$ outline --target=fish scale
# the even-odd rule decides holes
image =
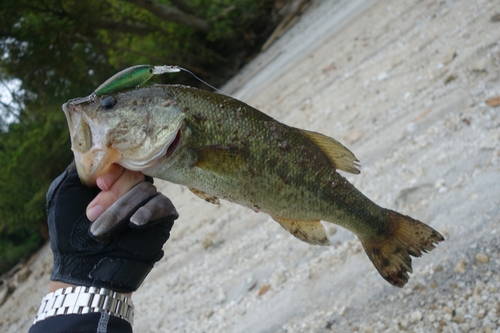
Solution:
[[[291,127],[281,123],[240,101],[227,96],[180,85],[154,85],[147,87],[125,90],[99,96],[73,100],[63,105],[72,138],[72,147],[80,177],[88,186],[114,162],[145,174],[189,187],[193,193],[209,202],[218,203],[221,198],[269,215],[294,236],[310,244],[329,245],[329,238],[320,220],[335,223],[355,233],[361,241],[365,251],[381,275],[391,284],[401,287],[407,282],[411,271],[411,258],[433,249],[443,238],[437,231],[415,219],[381,207],[367,198],[336,171],[359,173],[355,156],[339,142],[321,134]]]
[[[222,198],[239,203],[246,202],[245,206],[252,208],[258,205],[260,211],[282,217],[292,216],[296,219],[333,221],[351,230],[367,234],[380,232],[385,227],[384,223],[378,223],[377,219],[384,219],[378,213],[380,209],[357,190],[337,172],[329,159],[322,151],[303,136],[297,134],[296,130],[283,124],[242,103],[223,97],[202,99],[193,96],[191,89],[187,92],[182,86],[171,90],[179,101],[181,108],[187,110],[186,124],[193,132],[190,145],[195,147],[214,145],[244,147],[249,149],[234,148],[239,152],[246,155],[244,165],[235,164],[230,177],[226,173],[218,177],[219,171],[212,172],[219,182],[223,182],[232,187],[231,194]],[[203,113],[213,124],[205,127],[205,131],[194,133],[193,129],[200,126],[190,126],[194,120],[189,114],[193,110]],[[360,219],[366,218],[365,214],[371,216],[372,222],[368,225],[363,223],[357,228],[357,219],[349,216],[356,216]],[[211,177],[200,177],[202,181],[194,186],[203,187],[209,194],[218,195],[210,192],[212,184],[203,184],[203,180]],[[261,174],[248,172],[248,168],[265,170]],[[257,195],[244,195],[254,187]],[[212,125],[218,123],[225,123],[220,127]],[[194,91],[199,94],[207,94],[203,91]],[[238,140],[232,140],[236,132]],[[163,171],[155,176],[160,178]],[[193,172],[206,172],[199,169]],[[348,214],[343,213],[347,208]],[[178,168],[187,167],[183,165]]]

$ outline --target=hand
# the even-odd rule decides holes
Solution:
[[[104,177],[97,185],[108,190],[100,192],[98,188],[88,189],[81,184],[75,168],[71,166],[52,183],[47,196],[49,223],[49,230],[54,258],[54,268],[50,280],[78,285],[104,287],[121,292],[131,292],[137,289],[154,265],[163,255],[162,247],[168,238],[173,222],[178,216],[173,206],[167,198],[157,192],[152,183],[142,182],[127,193],[135,192],[143,199],[131,205],[128,200],[135,195],[122,196],[136,181],[143,180],[120,170],[110,172],[108,178]],[[92,208],[100,206],[104,212],[95,222],[99,226],[97,234],[101,239],[109,239],[105,243],[97,241],[88,231],[92,224],[85,213],[88,204],[87,215],[92,215]],[[130,223],[129,219],[135,216],[134,222]],[[107,213],[115,211],[118,215]],[[118,197],[122,198],[113,204]]]
[[[116,164],[112,164],[105,174],[98,177],[96,181],[97,186],[102,190],[89,204],[87,207],[86,212],[88,219],[93,222],[106,210],[132,188],[136,185],[145,180],[145,176],[140,172],[136,172],[128,170]]]

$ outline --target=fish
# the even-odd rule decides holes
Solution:
[[[104,173],[114,163],[149,176],[186,186],[196,195],[208,202],[218,204],[223,199],[269,215],[295,237],[309,244],[326,246],[330,244],[329,237],[321,221],[334,223],[356,234],[369,258],[382,277],[392,285],[403,288],[412,272],[411,257],[417,257],[435,248],[435,244],[445,240],[441,234],[429,226],[413,218],[379,206],[356,189],[339,171],[355,174],[359,174],[360,163],[353,153],[337,140],[322,134],[289,126],[238,100],[225,95],[180,85],[163,85],[155,84],[69,100],[62,106],[68,122],[72,149],[80,179],[86,186],[94,186],[98,176]]]

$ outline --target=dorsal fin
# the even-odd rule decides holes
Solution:
[[[335,167],[337,169],[345,171],[351,173],[355,174],[359,174],[360,172],[357,168],[360,166],[358,161],[354,154],[338,141],[322,134],[306,130],[298,129],[301,133],[320,148],[328,157]]]

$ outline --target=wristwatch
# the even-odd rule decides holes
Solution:
[[[83,314],[101,312],[124,319],[133,325],[134,307],[132,300],[120,293],[104,288],[78,286],[80,287],[70,287],[59,289],[46,295],[42,300],[33,324],[37,322],[53,316],[72,314]]]

